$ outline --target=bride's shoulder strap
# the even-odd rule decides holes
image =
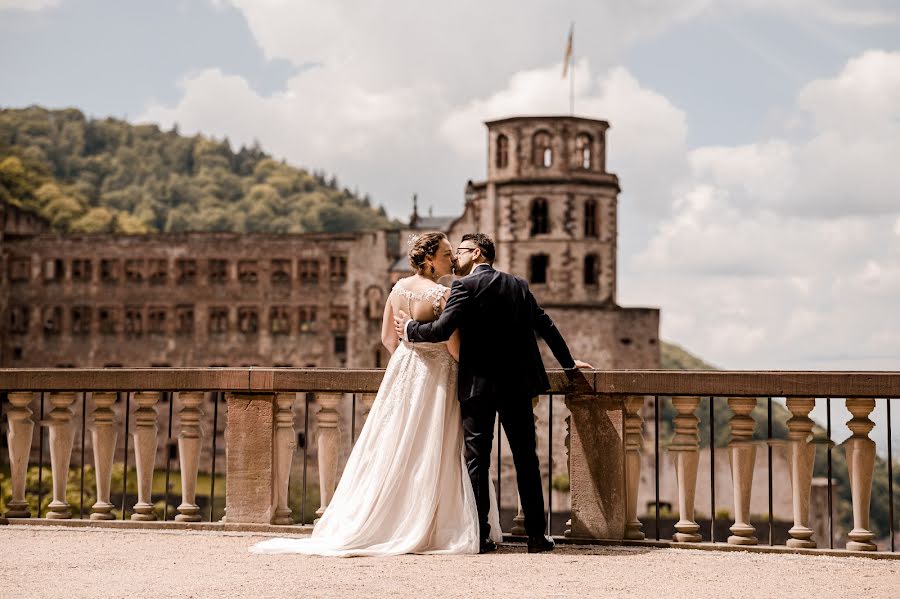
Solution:
[[[444,296],[449,289],[450,288],[440,284],[438,284],[426,290],[423,294],[423,301],[429,302],[431,305],[435,316],[439,316],[442,310],[441,302]]]

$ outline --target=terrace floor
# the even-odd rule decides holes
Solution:
[[[705,598],[797,596],[836,597],[900,597],[900,560],[877,560],[858,557],[709,551],[659,548],[561,545],[552,554],[528,555],[522,545],[504,544],[497,553],[481,556],[405,556],[390,558],[324,558],[290,555],[252,555],[247,550],[253,543],[273,535],[251,532],[113,529],[15,525],[0,527],[0,597],[249,597],[256,599],[267,597],[543,597],[655,597],[701,599]]]

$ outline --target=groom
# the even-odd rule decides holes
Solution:
[[[528,553],[553,550],[554,541],[545,535],[546,522],[531,400],[550,388],[534,334],[541,335],[568,374],[576,376],[577,368],[592,368],[589,364],[573,359],[564,340],[551,319],[537,303],[523,279],[494,269],[495,245],[485,233],[465,234],[456,252],[457,273],[465,276],[453,282],[451,293],[440,318],[427,324],[411,320],[401,311],[394,321],[399,336],[411,342],[439,342],[447,340],[455,330],[460,329],[460,352],[458,391],[465,442],[465,456],[477,503],[482,554],[497,549],[489,537],[489,469],[495,418],[497,413],[510,445],[516,470],[519,495],[525,517]]]

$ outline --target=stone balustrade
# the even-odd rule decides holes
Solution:
[[[34,517],[26,497],[26,477],[36,432],[32,409],[37,393],[43,393],[51,409],[38,424],[48,430],[52,494],[45,518],[62,519],[74,517],[65,492],[77,432],[85,436],[75,415],[79,392],[87,393],[92,410],[84,425],[89,430],[96,488],[90,520],[115,519],[111,482],[118,442],[132,440],[137,496],[128,508],[134,521],[153,521],[160,512],[153,497],[153,476],[159,468],[157,457],[163,392],[170,392],[177,409],[177,442],[181,497],[175,522],[197,523],[203,518],[196,493],[202,455],[215,433],[204,424],[208,391],[226,394],[225,432],[226,520],[230,523],[292,525],[300,518],[290,508],[290,483],[299,441],[311,446],[295,424],[295,411],[307,404],[311,412],[304,417],[315,424],[315,461],[320,503],[315,513],[317,519],[326,510],[339,480],[340,462],[347,454],[345,429],[372,409],[382,370],[231,369],[0,370],[0,390],[6,394],[3,411],[7,424],[11,492],[6,499],[6,519]],[[572,509],[566,537],[643,542],[648,532],[639,518],[638,496],[642,483],[642,455],[650,448],[646,417],[646,397],[670,397],[675,413],[674,434],[661,449],[660,469],[670,463],[676,477],[678,518],[673,543],[699,543],[705,538],[695,517],[701,433],[698,411],[713,397],[725,397],[730,411],[728,447],[718,450],[730,463],[733,504],[728,506],[732,519],[727,544],[749,546],[759,544],[757,531],[749,521],[752,494],[765,491],[752,486],[759,435],[752,413],[760,396],[786,397],[788,435],[781,446],[788,461],[793,521],[786,547],[801,549],[821,548],[825,539],[815,538],[810,523],[810,500],[816,448],[810,414],[817,398],[844,394],[851,417],[847,425],[852,434],[838,449],[846,454],[852,496],[853,524],[846,550],[875,551],[870,520],[870,505],[876,455],[871,437],[876,399],[900,397],[900,373],[883,373],[715,373],[636,371],[589,372],[581,383],[569,382],[560,371],[551,372],[553,392],[564,395],[569,413],[565,418]],[[347,396],[359,393],[355,416],[346,418]],[[509,533],[523,533],[521,507]],[[121,397],[129,397],[131,414],[126,414]],[[304,393],[314,393],[314,401],[304,404]]]

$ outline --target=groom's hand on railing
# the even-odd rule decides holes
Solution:
[[[585,375],[582,371],[584,369],[593,369],[592,365],[586,362],[579,360],[574,360],[574,367],[564,369],[570,384],[569,389],[569,393],[575,394],[584,393],[593,393],[593,387],[588,381]]]
[[[401,340],[405,340],[407,322],[411,321],[409,317],[404,311],[400,310],[398,314],[394,316],[395,329],[399,339]]]

